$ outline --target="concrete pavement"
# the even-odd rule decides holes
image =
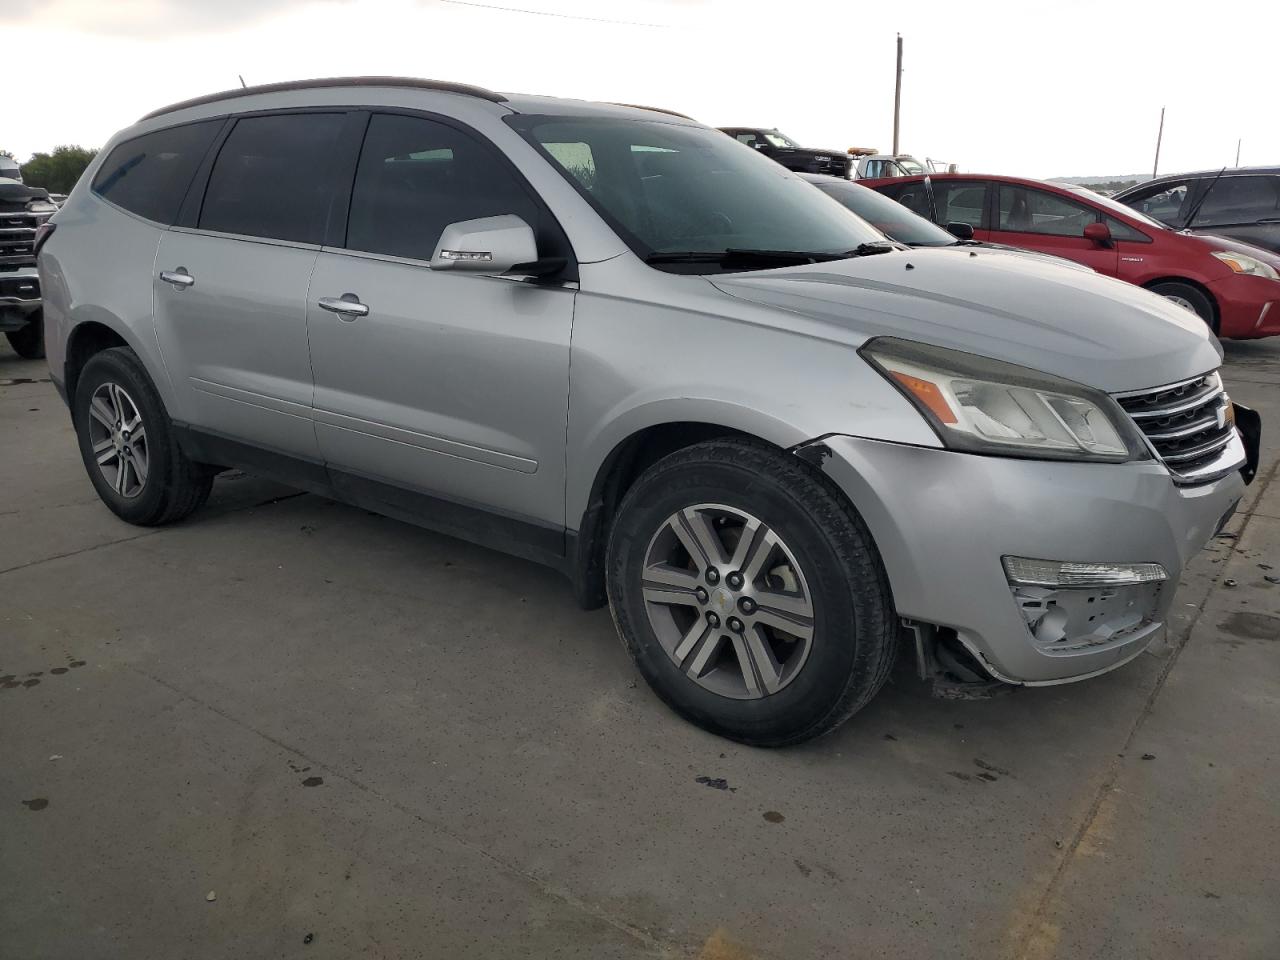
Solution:
[[[1268,450],[1245,510],[1186,574],[1169,638],[1122,670],[1087,682],[967,704],[930,699],[905,660],[879,699],[835,735],[792,751],[758,751],[721,741],[678,721],[638,681],[605,613],[581,614],[559,576],[533,565],[241,475],[220,477],[209,507],[181,525],[151,532],[119,523],[98,503],[79,463],[68,419],[41,366],[0,351],[0,676],[0,792],[0,957],[935,957],[962,958],[1272,957],[1280,955],[1280,806],[1276,805],[1280,630],[1280,516],[1276,437],[1280,418],[1280,344],[1227,344],[1232,396],[1263,411]],[[697,777],[725,778],[729,790],[699,784]]]

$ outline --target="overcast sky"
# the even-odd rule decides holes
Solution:
[[[1044,177],[1150,172],[1161,105],[1168,106],[1161,172],[1233,164],[1237,138],[1243,138],[1242,164],[1280,163],[1280,125],[1275,121],[1275,37],[1280,18],[1277,0],[1238,0],[1218,8],[1184,2],[993,0],[895,3],[726,0],[320,0],[0,0],[6,75],[11,81],[0,117],[0,144],[22,159],[63,142],[94,147],[156,106],[238,85],[237,73],[251,84],[320,76],[388,73],[469,82],[499,90],[647,104],[677,109],[711,125],[774,125],[807,145],[830,148],[891,146],[895,32],[906,41],[902,118],[902,151],[960,164],[962,170]]]

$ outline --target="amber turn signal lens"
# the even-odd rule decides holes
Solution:
[[[937,385],[932,382],[898,371],[891,371],[893,377],[909,391],[934,414],[942,424],[956,424],[958,419]]]

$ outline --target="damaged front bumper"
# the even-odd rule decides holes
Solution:
[[[856,506],[873,535],[887,571],[897,611],[905,619],[949,629],[993,677],[1015,684],[1049,684],[1081,679],[1112,669],[1138,655],[1164,627],[1182,570],[1234,511],[1246,484],[1239,471],[1198,487],[1178,487],[1159,461],[1112,464],[1059,462],[990,457],[837,435],[817,441],[830,453],[814,459]],[[1032,583],[1009,566],[1008,558],[1148,570],[1148,578],[1098,578],[1093,582]]]

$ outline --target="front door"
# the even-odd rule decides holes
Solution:
[[[996,182],[991,185],[997,190],[996,217],[988,237],[993,241],[1066,258],[1090,267],[1100,273],[1113,277],[1117,276],[1118,258],[1117,245],[1103,246],[1083,236],[1084,226],[1099,221],[1099,212],[1086,204],[1056,193],[1008,182]]]
[[[196,227],[170,229],[161,239],[155,264],[154,295],[157,336],[179,403],[179,413],[191,426],[273,451],[318,460],[318,451],[310,414],[313,384],[307,344],[306,297],[308,284],[316,259],[331,195],[325,172],[344,115],[309,113],[240,118],[222,146],[213,167]]]
[[[431,270],[427,266],[446,224],[500,214],[517,214],[535,227],[542,253],[552,227],[526,185],[490,144],[451,124],[420,116],[376,113],[371,117],[353,186],[345,249],[324,249],[315,265],[307,305],[315,387],[314,414],[320,449],[338,484],[357,483],[354,499],[384,498],[393,507],[404,488],[462,506],[480,506],[560,534],[564,526],[565,441],[573,288],[470,273]],[[345,297],[368,309],[359,316],[319,308],[320,299]],[[434,524],[450,527],[443,504]]]

